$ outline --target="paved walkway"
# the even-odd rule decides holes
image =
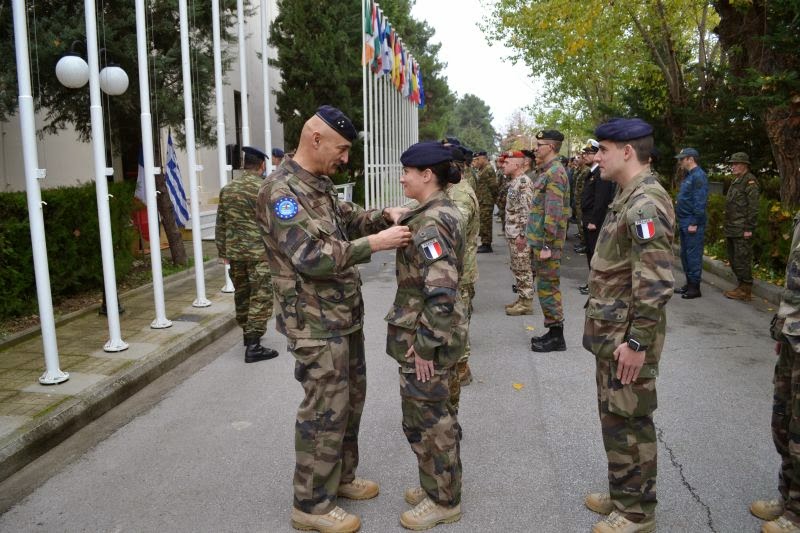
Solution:
[[[4,479],[27,463],[183,360],[222,335],[235,325],[232,294],[219,292],[224,283],[222,266],[215,259],[205,262],[206,296],[213,304],[201,309],[191,306],[196,297],[194,268],[165,279],[166,316],[174,323],[169,329],[151,329],[150,324],[155,317],[152,285],[147,285],[121,295],[120,299],[125,311],[120,317],[122,339],[130,345],[122,352],[108,353],[102,350],[109,337],[108,320],[94,309],[87,310],[57,324],[56,333],[61,370],[69,373],[69,380],[58,385],[44,386],[38,380],[45,368],[42,340],[39,332],[0,344],[0,480]],[[217,255],[206,245],[207,255]]]

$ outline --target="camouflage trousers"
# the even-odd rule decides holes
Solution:
[[[654,514],[656,505],[657,443],[653,414],[657,406],[656,379],[639,377],[636,382],[624,386],[616,378],[616,362],[604,359],[596,359],[596,374],[598,407],[604,446],[608,462],[608,477],[611,500],[618,511],[631,521],[638,522]]]
[[[800,526],[800,358],[792,349],[790,343],[782,342],[774,374],[774,392],[773,409],[771,425],[774,444],[781,459],[778,488],[784,502],[786,518]]]
[[[529,299],[533,299],[533,288],[534,274],[535,270],[532,269],[531,250],[527,245],[523,251],[517,251],[516,239],[508,239],[508,243],[510,254],[510,266],[519,297]]]
[[[480,203],[479,222],[479,233],[482,246],[483,245],[491,245],[493,238],[493,217],[494,203]]]
[[[295,377],[303,386],[305,396],[297,411],[295,434],[296,465],[294,476],[294,506],[301,511],[312,514],[325,514],[335,506],[339,484],[353,481],[359,460],[358,433],[366,395],[366,369],[363,332],[359,330],[348,335],[326,339],[290,339],[288,347],[295,357]]]
[[[561,260],[552,258],[544,260],[539,259],[540,250],[535,249],[531,251],[532,263],[532,270],[536,272],[537,280],[537,293],[544,317],[544,326],[548,327],[561,325],[564,320],[563,313],[562,296],[560,290],[560,280],[559,273]]]
[[[727,252],[731,267],[739,282],[751,284],[753,283],[752,271],[753,253],[752,238],[747,239],[741,238],[731,238],[726,238],[727,244]]]
[[[432,501],[444,506],[451,507],[460,503],[461,495],[462,466],[460,456],[461,430],[455,413],[449,399],[449,381],[459,381],[455,367],[438,370],[431,380],[424,383],[417,380],[413,367],[409,368],[401,367],[399,376],[403,419],[403,430],[411,447],[417,458],[420,484]]]
[[[237,322],[246,336],[260,337],[266,332],[267,324],[273,313],[273,290],[270,271],[266,261],[244,261],[230,260],[230,276],[234,286],[234,299]]]
[[[467,332],[465,342],[465,347],[464,354],[459,360],[459,362],[468,362],[471,353],[471,349],[469,339],[469,325],[473,309],[472,303],[475,293],[475,289],[474,284],[459,284],[459,296],[464,304],[467,323]],[[449,385],[449,389],[450,401],[455,412],[458,413],[460,405],[460,394],[461,388],[459,379],[451,379]]]

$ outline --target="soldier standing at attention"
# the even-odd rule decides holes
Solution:
[[[531,248],[533,267],[537,277],[537,292],[544,316],[544,326],[549,330],[545,335],[531,338],[531,350],[537,352],[566,351],[566,345],[563,334],[563,310],[559,274],[561,258],[570,214],[569,199],[570,194],[567,174],[558,156],[564,136],[558,130],[545,130],[536,133],[536,150],[537,178],[534,182],[534,194],[527,223],[527,243]]]
[[[695,148],[684,148],[676,157],[680,165],[687,173],[681,183],[677,198],[677,213],[680,235],[680,254],[682,265],[686,278],[686,284],[679,288],[675,289],[675,293],[681,294],[683,299],[692,299],[701,297],[700,287],[702,271],[702,261],[704,249],[704,233],[707,216],[706,211],[708,192],[708,181],[706,173],[698,164],[699,154]]]
[[[584,229],[586,248],[586,255],[589,268],[591,268],[591,259],[594,253],[599,232],[607,213],[609,204],[612,202],[616,189],[614,182],[602,179],[600,175],[600,168],[592,161],[599,148],[597,141],[591,139],[584,150],[585,159],[591,163],[586,176],[581,198],[579,202],[582,209],[582,218],[581,223]],[[588,283],[579,289],[582,294],[588,294]]]
[[[510,304],[506,305],[506,314],[511,316],[528,315],[533,314],[533,274],[531,264],[531,252],[525,241],[525,231],[533,193],[533,185],[526,173],[525,155],[520,151],[510,151],[505,153],[504,173],[510,180],[505,206],[505,233],[508,241],[510,254],[510,267],[514,278],[517,291],[517,300]]]
[[[504,168],[506,155],[504,151],[497,157],[496,162],[497,188],[498,191],[496,201],[499,212],[499,217],[501,224],[501,232],[497,235],[505,236],[505,210],[507,194],[510,184],[510,180],[505,173]]]
[[[726,205],[724,231],[726,237],[728,257],[733,271],[739,282],[735,289],[723,293],[727,298],[750,301],[753,281],[752,274],[753,253],[752,248],[752,237],[757,223],[759,204],[759,185],[757,180],[750,170],[750,163],[748,153],[738,152],[732,155],[727,162],[731,164],[734,179],[730,185],[726,198]]]
[[[474,165],[478,172],[478,188],[476,191],[480,206],[480,234],[481,244],[476,253],[492,253],[492,242],[493,238],[492,233],[494,207],[498,192],[497,177],[492,167],[488,161],[486,151],[478,151],[474,160]]]
[[[648,159],[653,143],[653,127],[640,119],[613,119],[598,127],[594,133],[601,146],[594,160],[599,163],[602,178],[615,182],[618,188],[604,224],[600,231],[591,265],[583,342],[584,347],[595,355],[598,406],[604,446],[607,454],[609,492],[589,494],[584,503],[591,510],[609,517],[593,526],[593,533],[629,533],[655,531],[657,444],[653,413],[656,408],[656,377],[666,329],[666,304],[671,296],[674,282],[672,272],[672,247],[675,216],[670,197],[649,170]]]
[[[294,477],[294,502],[291,515],[292,527],[324,533],[349,533],[359,530],[360,518],[337,507],[337,496],[350,499],[374,498],[380,490],[376,482],[354,477],[359,458],[358,432],[366,394],[366,369],[363,336],[363,303],[357,264],[369,262],[373,252],[401,247],[410,242],[410,233],[405,226],[391,226],[408,210],[400,208],[365,211],[355,204],[339,200],[329,176],[347,162],[350,148],[357,133],[349,118],[336,108],[324,105],[304,124],[294,159],[287,159],[264,182],[258,195],[258,221],[266,244],[277,304],[276,329],[288,338],[288,347],[296,359],[294,377],[303,386],[305,397],[298,409],[295,430],[296,467]]]
[[[400,179],[405,196],[420,204],[399,221],[411,230],[413,242],[396,253],[397,292],[393,305],[388,314],[387,353],[399,362],[399,378],[404,432],[418,460],[420,486],[406,489],[404,498],[414,508],[401,514],[400,522],[403,527],[414,530],[428,529],[438,524],[455,522],[461,519],[461,488],[460,427],[449,396],[449,383],[458,378],[455,366],[463,353],[466,330],[466,318],[458,290],[462,267],[459,258],[463,253],[461,214],[443,191],[450,184],[461,180],[460,168],[452,163],[452,149],[437,142],[423,142],[413,145],[400,156],[404,171]]]
[[[254,147],[243,147],[244,162],[242,175],[225,185],[220,191],[215,233],[215,240],[219,257],[230,266],[230,275],[235,289],[234,296],[237,323],[242,328],[245,350],[245,363],[251,363],[278,357],[278,352],[260,344],[273,310],[273,291],[266,251],[256,220],[256,208],[258,192],[263,180],[266,166],[266,154]]]

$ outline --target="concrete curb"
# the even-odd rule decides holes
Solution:
[[[9,477],[39,456],[43,454],[153,381],[229,331],[236,323],[234,314],[226,314],[215,317],[196,332],[187,336],[155,357],[142,362],[135,362],[117,374],[89,389],[60,403],[51,411],[16,430],[15,434],[0,450],[0,481]]]
[[[779,305],[784,288],[773,284],[756,279],[754,279],[752,290],[752,295],[763,299],[775,305]],[[736,285],[738,282],[730,267],[722,261],[714,259],[704,255],[703,260],[703,269]]]

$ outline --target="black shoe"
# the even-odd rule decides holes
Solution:
[[[517,286],[514,284],[512,284],[512,291],[513,293],[517,293]]]
[[[699,284],[689,284],[685,292],[681,296],[682,299],[693,299],[698,298],[702,296],[700,291]]]
[[[542,353],[557,351],[566,351],[566,344],[563,335],[563,328],[559,327],[557,328],[551,328],[545,338],[533,338],[531,341],[531,351]]]
[[[688,289],[688,285],[683,285],[682,287],[676,288],[675,288],[673,292],[676,294],[682,294],[686,293],[687,289]]]
[[[551,337],[552,333],[551,329],[547,329],[549,330],[543,335],[539,336],[535,336],[531,338],[531,346],[533,350],[533,347],[534,343],[540,343],[544,341],[545,341]]]
[[[580,255],[585,255],[587,251],[587,250],[586,246],[582,245],[576,245],[574,248],[575,253],[579,254]]]
[[[245,355],[245,363],[252,363],[272,359],[278,356],[280,354],[273,349],[267,348],[258,343],[259,344],[251,344],[246,346]]]
[[[581,237],[580,233],[576,233],[571,236],[572,239],[580,239]]]
[[[493,251],[492,246],[489,244],[481,244],[477,249],[476,253],[492,253]]]
[[[589,291],[588,284],[578,287],[580,294],[584,295],[588,295],[589,293]]]

